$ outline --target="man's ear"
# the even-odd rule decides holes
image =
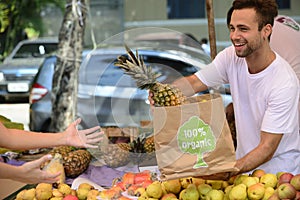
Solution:
[[[272,28],[273,28],[271,24],[268,24],[264,26],[263,29],[264,38],[269,38],[269,36],[270,36],[272,32]]]

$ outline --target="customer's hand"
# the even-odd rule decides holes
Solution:
[[[51,173],[44,171],[40,169],[41,165],[47,161],[52,159],[52,155],[45,155],[39,159],[29,162],[24,163],[22,166],[18,166],[18,171],[15,175],[14,180],[15,180],[29,184],[42,183],[54,183],[58,181],[61,173],[60,172],[56,173]]]
[[[71,123],[64,133],[66,138],[66,141],[67,145],[79,147],[90,148],[98,148],[97,143],[102,140],[104,132],[102,131],[100,131],[100,126],[96,126],[88,129],[82,130],[77,130],[77,126],[81,121],[80,117],[79,119],[75,120],[72,124]]]

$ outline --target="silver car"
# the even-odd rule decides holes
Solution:
[[[113,65],[119,55],[126,55],[124,46],[102,48],[84,53],[84,58],[80,68],[79,75],[77,115],[82,118],[81,128],[87,128],[95,125],[99,125],[103,127],[112,126],[124,127],[133,126],[138,127],[141,121],[151,120],[150,106],[148,100],[148,91],[138,89],[134,80],[120,69]],[[203,68],[210,62],[210,58],[201,50],[191,49],[173,45],[169,46],[165,44],[156,46],[151,45],[139,46],[129,45],[132,50],[137,49],[139,54],[147,65],[151,65],[153,69],[161,74],[158,81],[165,83],[170,83],[180,77],[190,75]],[[51,102],[49,93],[51,92],[52,78],[56,61],[56,57],[48,57],[41,67],[33,83],[30,98],[30,129],[36,131],[47,131],[50,123]]]
[[[51,54],[57,50],[58,46],[58,40],[53,38],[38,38],[40,39],[28,40],[24,40],[18,43],[16,47],[13,50],[10,55],[8,55],[0,66],[0,99],[7,101],[10,100],[24,100],[28,102],[29,92],[31,85],[31,83],[37,72],[39,67],[43,61],[45,57]]]

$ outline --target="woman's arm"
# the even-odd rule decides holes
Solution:
[[[72,146],[81,147],[95,148],[94,144],[98,142],[102,139],[101,134],[102,136],[103,132],[99,132],[100,128],[98,125],[92,128],[78,131],[77,126],[82,120],[78,119],[71,124],[70,124],[68,128],[63,132],[57,133],[40,133],[22,130],[13,129],[9,129],[5,127],[1,122],[0,125],[0,146],[3,147],[16,150],[25,150],[30,149],[68,145]]]

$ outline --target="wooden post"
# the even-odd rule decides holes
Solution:
[[[215,28],[214,19],[213,4],[213,0],[206,0],[206,7],[208,23],[209,41],[210,45],[211,59],[214,59],[217,53],[216,46],[216,41]]]

